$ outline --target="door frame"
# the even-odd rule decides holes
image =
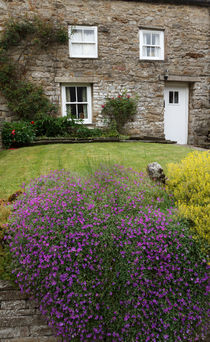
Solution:
[[[165,102],[164,109],[164,134],[165,132],[165,120],[166,102],[166,88],[173,88],[179,90],[181,87],[181,89],[185,89],[185,115],[184,113],[185,119],[185,141],[184,145],[188,143],[188,131],[189,113],[189,83],[185,82],[175,82],[167,81],[165,82],[164,93],[164,104]]]

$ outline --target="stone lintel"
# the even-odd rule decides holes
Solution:
[[[94,83],[98,82],[98,79],[96,77],[92,76],[87,76],[89,77],[55,77],[55,82],[58,83],[86,83],[84,84],[89,83]]]
[[[166,79],[166,76],[162,75],[160,75],[159,78],[162,81],[168,81],[185,82],[196,82],[200,81],[200,78],[199,77],[189,76],[184,76],[172,75],[168,75]]]
[[[151,25],[144,26],[140,25],[139,28],[140,29],[144,30],[145,29],[146,30],[165,31],[165,28]]]

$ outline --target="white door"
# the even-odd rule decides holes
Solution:
[[[164,127],[165,139],[175,141],[180,144],[187,144],[188,132],[188,84],[173,84],[169,83],[171,84],[166,85],[164,93],[165,106],[164,121]]]

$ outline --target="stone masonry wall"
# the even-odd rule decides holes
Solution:
[[[0,280],[0,341],[3,342],[57,342],[61,341],[60,339],[55,337],[53,333],[41,316],[39,312],[35,303],[29,300],[27,296],[23,295],[19,290],[15,288],[9,283],[5,281]]]
[[[0,28],[3,29],[4,22],[11,16],[19,19],[25,15],[30,18],[35,15],[63,22],[67,29],[68,25],[87,25],[98,26],[98,35],[99,57],[95,59],[70,58],[68,46],[53,46],[46,52],[38,53],[30,56],[27,66],[28,70],[25,77],[33,82],[42,84],[46,93],[54,103],[58,104],[61,114],[61,84],[66,82],[71,83],[85,82],[92,85],[93,101],[93,124],[100,125],[102,120],[101,113],[101,106],[107,96],[114,96],[125,89],[132,95],[138,95],[138,113],[134,122],[126,126],[129,133],[144,136],[164,137],[164,92],[165,82],[162,77],[167,69],[170,76],[196,77],[196,82],[190,82],[188,143],[193,144],[199,144],[200,136],[196,133],[201,127],[206,127],[209,115],[208,92],[210,79],[208,66],[209,60],[209,44],[208,40],[209,22],[209,12],[207,7],[191,6],[187,5],[179,6],[165,3],[161,4],[155,3],[113,0],[25,0],[20,1],[14,0],[6,1],[0,0]],[[144,61],[139,59],[139,27],[164,29],[165,35],[165,61]],[[9,121],[13,119],[8,110],[4,99],[0,96],[0,121]],[[17,48],[12,51],[13,58],[17,58],[19,52]],[[20,62],[26,62],[23,57]]]

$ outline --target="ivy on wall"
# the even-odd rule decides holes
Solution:
[[[66,44],[68,40],[68,36],[67,29],[59,24],[55,25],[52,21],[35,17],[31,20],[25,18],[20,21],[12,19],[7,22],[0,43],[0,86],[1,92],[7,100],[8,107],[12,112],[13,114],[22,119],[34,119],[43,115],[44,114],[53,115],[56,111],[56,106],[51,103],[44,93],[42,88],[22,79],[22,75],[21,70],[18,66],[23,53],[29,50],[37,49],[41,50],[46,49],[53,44]],[[9,50],[21,44],[21,51],[16,62],[9,55]]]

